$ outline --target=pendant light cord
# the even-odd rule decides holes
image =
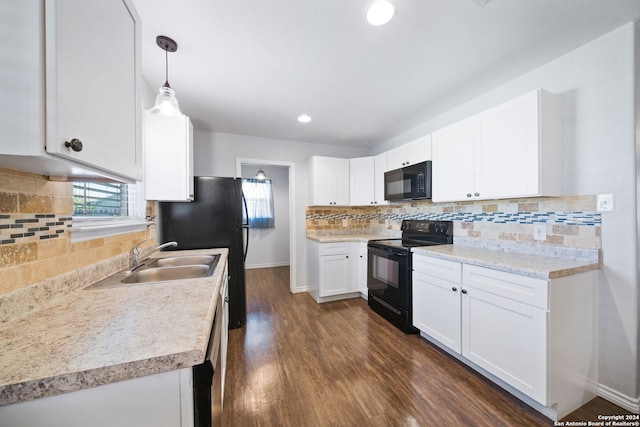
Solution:
[[[170,87],[169,83],[168,82],[168,50],[165,50],[165,82],[164,86],[166,87]]]

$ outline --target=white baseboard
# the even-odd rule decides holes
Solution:
[[[597,394],[604,399],[631,412],[635,414],[640,414],[640,398],[633,398],[617,391],[609,387],[602,384],[598,384]]]
[[[249,265],[245,265],[245,269],[255,269],[266,268],[279,267],[288,266],[290,265],[289,261],[285,261],[287,262],[274,263],[256,264]]]

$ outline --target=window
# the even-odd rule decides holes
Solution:
[[[91,217],[117,217],[128,216],[129,209],[127,184],[117,183],[89,182],[74,182],[73,186],[74,216]]]
[[[249,228],[275,228],[274,209],[272,186],[271,180],[243,179],[242,184],[243,191],[247,204]]]
[[[150,223],[145,221],[144,213],[145,203],[142,197],[143,191],[140,184],[128,184],[95,180],[97,181],[73,181],[73,223],[70,229],[72,242],[76,242],[132,232],[143,231]]]

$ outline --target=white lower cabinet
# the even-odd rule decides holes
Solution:
[[[596,272],[587,272],[555,279],[545,280],[432,257],[414,254],[413,291],[413,321],[423,337],[438,344],[490,378],[499,380],[530,401],[526,401],[551,418],[559,419],[595,397],[597,378],[597,336],[595,294]]]
[[[367,298],[368,293],[367,284],[367,242],[350,242],[351,251],[350,249],[352,259],[351,266],[352,271],[351,288],[355,291],[360,292],[363,297]]]
[[[307,240],[308,293],[318,302],[323,302],[360,296],[359,284],[360,268],[359,254],[354,249],[359,242],[320,243],[312,240]]]
[[[83,427],[87,426],[106,427],[116,426],[123,427],[192,427],[194,423],[193,386],[192,368],[186,368],[104,385],[59,395],[41,398],[0,407],[0,425],[16,427]]]

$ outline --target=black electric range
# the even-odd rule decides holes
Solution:
[[[403,220],[401,225],[402,237],[398,239],[369,240],[368,245],[368,273],[367,277],[368,295],[368,304],[371,308],[407,334],[417,332],[412,323],[412,263],[411,248],[416,247],[449,244],[453,244],[453,221],[414,220]]]

